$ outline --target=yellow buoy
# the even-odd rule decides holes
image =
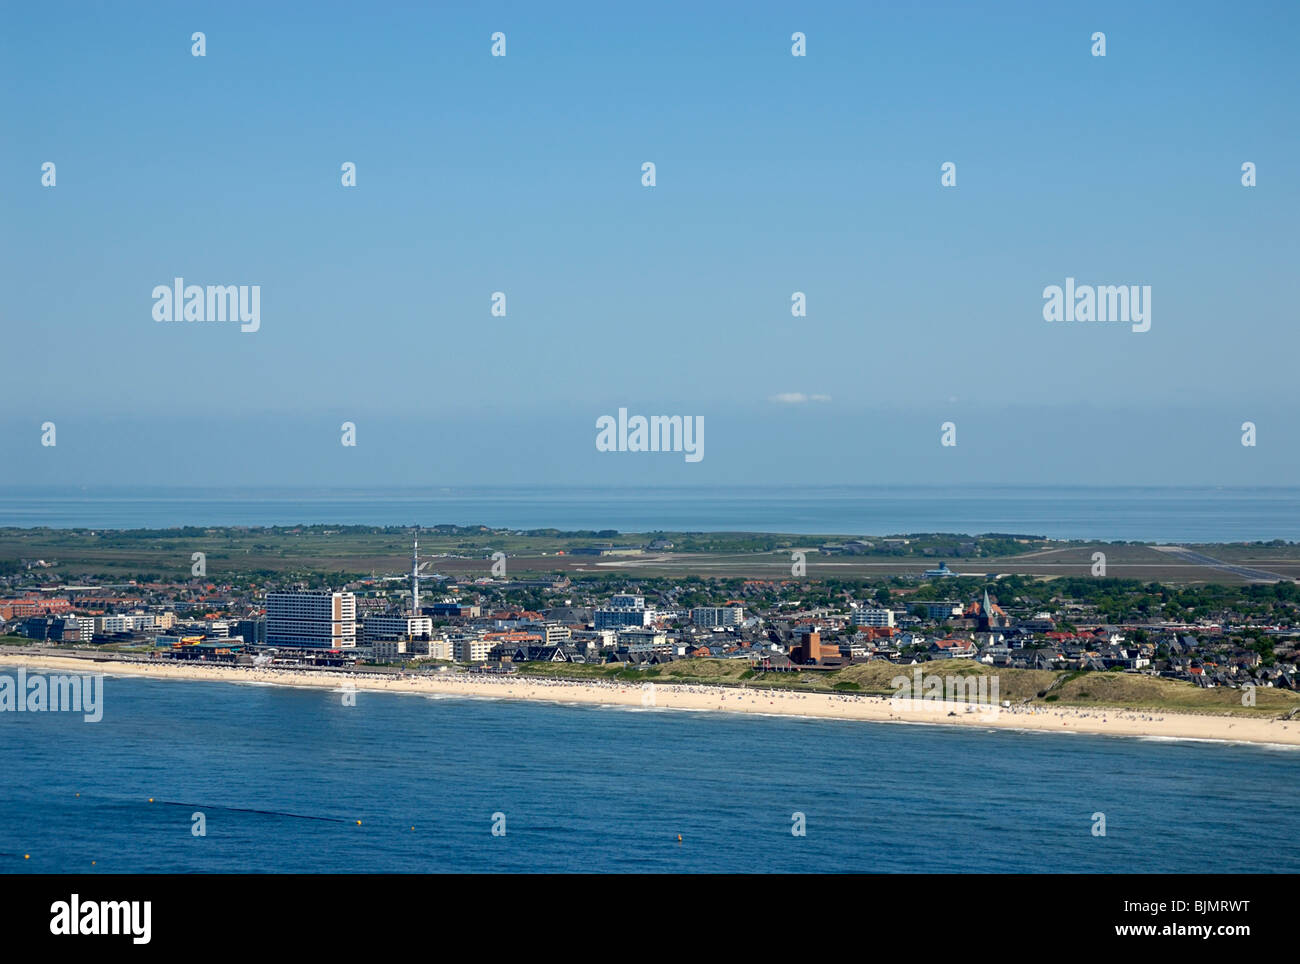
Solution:
[[[30,855],[26,854],[24,854],[24,859],[26,860],[30,859]]]
[[[357,820],[356,823],[359,827],[362,823],[362,821],[361,820]]]
[[[152,803],[154,802],[154,798],[149,798],[148,802]]]

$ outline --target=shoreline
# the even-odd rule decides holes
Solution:
[[[913,700],[894,703],[890,698],[839,693],[802,693],[681,683],[634,684],[610,681],[567,681],[453,674],[391,678],[331,671],[99,661],[73,657],[0,653],[0,666],[21,666],[31,670],[66,671],[165,680],[263,684],[339,690],[350,684],[359,692],[404,693],[621,707],[725,712],[885,723],[948,725],[1013,730],[1300,747],[1300,720],[1282,720],[1092,707],[999,707]]]

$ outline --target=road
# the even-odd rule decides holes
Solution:
[[[1288,577],[1275,573],[1226,563],[1201,553],[1178,546],[1169,546],[1157,545],[1150,548],[1200,565],[1240,576],[1253,582],[1274,583],[1282,581],[1290,581]]]

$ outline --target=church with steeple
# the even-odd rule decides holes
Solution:
[[[967,616],[976,616],[977,622],[976,632],[985,632],[1010,626],[1010,620],[1004,611],[996,604],[991,601],[986,587],[982,603],[973,603],[967,610]]]

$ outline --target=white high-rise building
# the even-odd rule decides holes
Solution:
[[[630,652],[650,652],[667,648],[669,643],[667,634],[651,627],[631,627],[618,632],[618,645],[625,648]]]
[[[691,610],[691,621],[698,626],[712,628],[739,627],[744,621],[744,611],[742,606],[727,606],[723,607],[698,607]]]
[[[432,635],[432,618],[425,616],[415,616],[408,614],[386,613],[369,616],[362,620],[363,633],[367,643],[382,640],[405,640],[409,638],[428,637]]]
[[[70,641],[74,639],[80,641],[89,642],[93,639],[95,628],[95,621],[93,617],[85,616],[68,615],[63,617],[63,641]]]
[[[154,628],[155,620],[152,615],[144,614],[111,614],[101,617],[95,617],[96,631],[109,634],[148,630]]]
[[[342,649],[355,647],[357,632],[355,595],[349,592],[322,591],[272,592],[267,595],[266,643],[271,647]]]
[[[646,608],[644,596],[628,594],[617,594],[612,597],[608,606],[593,611],[593,625],[596,630],[650,626],[655,618],[655,610]]]
[[[617,607],[604,608],[593,611],[593,627],[598,630],[648,626],[652,624],[655,615],[654,610]]]
[[[488,659],[495,642],[491,640],[469,635],[458,635],[451,639],[453,658],[459,662],[482,662]]]
[[[849,623],[862,627],[886,628],[894,626],[894,613],[890,609],[861,607],[853,611],[849,618]]]

